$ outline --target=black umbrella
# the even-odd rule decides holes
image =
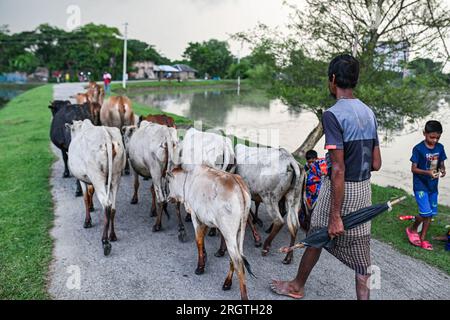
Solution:
[[[392,206],[406,199],[406,195],[402,197],[385,203],[373,205],[365,208],[360,209],[342,218],[345,231],[367,222],[387,210],[391,211]],[[286,253],[298,248],[312,247],[317,248],[323,248],[321,247],[331,248],[334,244],[328,233],[328,227],[324,227],[314,232],[300,242],[291,247],[284,247],[280,249],[281,252]]]

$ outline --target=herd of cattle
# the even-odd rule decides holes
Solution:
[[[298,212],[306,209],[304,202],[305,171],[286,149],[254,147],[238,144],[234,147],[232,141],[228,137],[191,128],[186,131],[183,137],[177,129],[172,118],[165,115],[151,115],[139,118],[133,111],[131,102],[126,96],[112,96],[105,100],[102,88],[94,82],[90,82],[87,93],[80,93],[75,96],[77,103],[72,105],[70,101],[54,100],[49,107],[53,115],[50,132],[51,141],[61,150],[65,166],[64,177],[69,177],[71,173],[77,180],[76,196],[83,195],[85,207],[84,229],[92,226],[90,213],[93,209],[93,197],[94,191],[103,208],[105,217],[102,239],[104,255],[110,255],[112,242],[117,240],[114,228],[114,219],[116,212],[116,198],[122,174],[129,174],[129,162],[134,174],[134,193],[130,204],[138,203],[139,176],[152,180],[152,203],[151,216],[157,216],[152,231],[161,231],[162,215],[169,201],[175,203],[178,221],[178,239],[185,242],[186,236],[184,222],[192,221],[198,250],[198,262],[195,274],[202,274],[205,268],[206,254],[204,247],[204,238],[209,228],[220,231],[221,245],[215,256],[223,256],[227,250],[230,257],[230,268],[223,286],[224,290],[230,289],[235,268],[239,279],[242,299],[247,299],[247,293],[244,268],[252,275],[250,266],[243,254],[244,235],[247,223],[251,229],[256,247],[261,246],[261,238],[254,224],[260,224],[258,217],[258,205],[263,202],[272,221],[269,235],[263,245],[262,254],[267,256],[274,238],[284,224],[285,215],[291,238],[290,246],[294,244],[299,225]],[[290,251],[282,262],[288,264],[293,259]],[[185,206],[186,218],[181,217],[181,204]],[[256,206],[255,212],[250,211],[252,199]]]

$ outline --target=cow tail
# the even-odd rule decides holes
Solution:
[[[300,203],[302,198],[302,194],[304,181],[304,173],[302,173],[298,164],[296,160],[291,157],[290,164],[294,172],[294,177],[292,181],[290,189],[286,195],[286,202],[285,200],[287,215],[287,220],[288,228],[292,236],[295,236],[300,225],[298,217],[298,212],[300,208]]]
[[[169,131],[166,137],[166,142],[168,154],[167,161],[167,171],[170,172],[172,171],[174,163],[174,145],[173,147],[174,142],[173,142]]]
[[[111,205],[109,199],[110,199],[109,196],[112,183],[113,160],[113,144],[111,140],[106,143],[107,150],[108,168],[108,177],[106,182],[107,188],[107,192],[106,194],[108,206]]]
[[[255,274],[252,272],[251,267],[249,263],[243,253],[243,246],[246,226],[251,204],[251,200],[248,189],[244,182],[239,177],[233,176],[240,187],[243,201],[243,211],[241,215],[240,227],[237,234],[237,241],[239,253],[242,259],[244,266],[250,275],[256,278]]]

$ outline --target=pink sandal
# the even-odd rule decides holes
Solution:
[[[406,229],[406,233],[408,237],[410,243],[415,246],[422,247],[422,243],[420,237],[418,233],[410,231],[408,226]]]
[[[425,240],[421,242],[421,248],[425,249],[426,250],[431,251],[433,250],[433,246],[427,241]]]

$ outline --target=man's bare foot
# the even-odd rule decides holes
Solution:
[[[285,281],[273,280],[272,281],[270,285],[272,291],[280,295],[285,295],[295,299],[300,299],[304,297],[304,292],[303,288],[300,289],[294,288],[293,284],[289,281]]]

